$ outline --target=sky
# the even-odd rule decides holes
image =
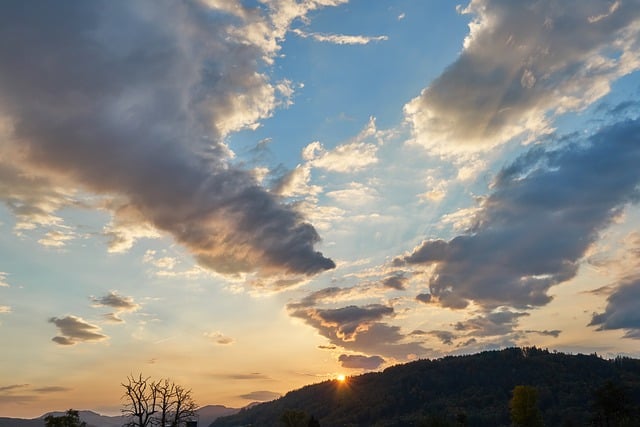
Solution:
[[[48,411],[76,408],[118,415],[128,374],[168,378],[192,390],[196,403],[236,407],[272,399],[301,386],[420,359],[516,346],[536,346],[565,352],[640,357],[640,0],[474,0],[458,3],[442,0],[259,0],[37,1],[5,0],[0,9],[0,416],[36,417]]]

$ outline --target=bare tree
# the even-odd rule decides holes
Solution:
[[[191,395],[191,390],[175,385],[175,405],[173,413],[173,419],[171,427],[179,427],[182,423],[193,419],[196,415],[197,406]]]
[[[158,409],[157,394],[157,388],[155,383],[148,377],[143,377],[140,373],[137,378],[132,375],[127,377],[127,382],[121,384],[125,390],[123,397],[125,401],[122,411],[123,415],[132,419],[127,425],[133,427],[148,427],[151,423]]]
[[[126,383],[121,384],[126,389],[123,398],[125,404],[122,413],[133,420],[126,425],[133,427],[147,427],[151,426],[168,427],[179,427],[196,416],[197,406],[192,397],[191,390],[182,387],[167,378],[152,382],[149,377],[144,378],[140,375],[137,377],[129,376]]]

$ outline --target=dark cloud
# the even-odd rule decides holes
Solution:
[[[341,362],[341,366],[345,368],[352,369],[374,370],[381,366],[385,362],[383,358],[379,356],[348,355],[344,354],[340,355],[338,360]]]
[[[634,277],[622,281],[616,289],[607,297],[607,304],[604,311],[593,315],[590,326],[598,326],[597,330],[625,330],[624,338],[640,339],[640,278]]]
[[[51,393],[66,392],[71,390],[70,388],[59,386],[49,386],[45,387],[42,387],[33,389],[33,392],[46,394]]]
[[[255,392],[248,393],[240,396],[241,398],[253,401],[261,401],[259,402],[271,401],[279,398],[282,396],[278,393],[269,391],[253,391]]]
[[[78,317],[72,315],[61,318],[54,317],[49,319],[49,322],[55,324],[61,335],[51,339],[53,341],[61,345],[73,345],[79,342],[94,342],[106,340],[108,337],[101,333],[101,329],[97,326],[93,325]]]
[[[488,336],[505,336],[511,334],[516,326],[519,318],[524,316],[528,316],[528,313],[521,313],[504,310],[489,313],[472,318],[462,322],[457,322],[454,326],[455,330],[463,333],[467,336],[485,337]]]
[[[434,331],[429,331],[428,334],[433,336],[437,338],[441,341],[442,344],[448,345],[452,345],[453,341],[456,337],[457,336],[453,333],[449,331],[441,330],[432,330]]]
[[[0,387],[0,392],[8,392],[19,389],[23,389],[29,387],[29,384],[11,384],[13,385],[4,386]]]
[[[429,282],[430,294],[444,307],[465,308],[471,300],[490,310],[504,305],[519,308],[546,305],[552,298],[546,293],[551,286],[567,281],[575,276],[581,259],[603,230],[620,214],[628,203],[638,201],[640,176],[640,123],[635,119],[602,128],[587,140],[568,143],[554,150],[534,148],[497,174],[491,194],[484,200],[471,230],[450,240],[426,240],[411,253],[395,260],[395,264],[434,266]]]
[[[91,298],[95,306],[105,306],[114,308],[120,311],[134,311],[140,308],[140,305],[134,302],[133,298],[131,297],[120,296],[116,291],[112,291],[104,296],[98,298],[94,297]]]
[[[69,1],[64,8],[47,1],[25,3],[11,0],[5,3],[0,18],[0,112],[10,120],[12,132],[3,142],[3,150],[12,153],[12,163],[24,173],[122,200],[129,209],[116,211],[118,215],[135,212],[135,217],[120,219],[150,225],[169,234],[192,253],[201,265],[222,273],[256,272],[261,275],[313,275],[336,265],[313,248],[320,241],[316,230],[299,215],[257,184],[252,174],[231,166],[229,152],[222,140],[227,133],[245,127],[270,114],[277,103],[275,90],[257,69],[264,52],[257,46],[229,35],[242,33],[232,26],[242,22],[192,1],[99,2]]]
[[[328,350],[333,350],[337,348],[335,345],[319,345],[318,347],[319,349]]]
[[[423,355],[427,350],[420,343],[412,342],[407,342],[406,336],[402,334],[399,327],[386,324],[379,321],[386,316],[390,316],[394,314],[393,308],[378,304],[374,304],[362,307],[352,306],[335,309],[320,309],[309,305],[310,301],[305,298],[303,303],[293,303],[286,305],[290,315],[301,319],[306,323],[314,328],[333,345],[350,351],[381,355],[398,359],[406,359],[409,354]]]
[[[361,307],[353,305],[335,309],[316,309],[315,314],[323,324],[336,328],[337,335],[348,341],[354,339],[355,335],[359,332],[366,329],[372,322],[379,320],[394,313],[394,308],[379,304],[372,304]]]
[[[419,294],[414,298],[418,301],[424,303],[430,303],[432,299],[430,293],[423,293]]]
[[[460,57],[404,108],[407,118],[412,123],[421,143],[455,149],[464,146],[493,146],[529,130],[534,133],[548,130],[548,116],[552,113],[579,110],[605,95],[609,90],[610,82],[638,68],[634,53],[638,49],[639,31],[636,23],[640,15],[640,4],[636,2],[606,2],[599,0],[574,0],[564,1],[544,0],[533,2],[494,0],[472,0],[465,11],[474,15],[474,21]]]
[[[406,285],[408,278],[401,273],[398,273],[387,277],[383,279],[381,283],[385,287],[398,290],[406,290]]]

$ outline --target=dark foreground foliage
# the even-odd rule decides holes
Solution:
[[[216,420],[211,427],[250,426],[283,426],[282,414],[293,411],[302,412],[324,427],[343,426],[511,426],[509,406],[515,386],[524,385],[534,387],[537,392],[537,403],[545,426],[640,426],[638,407],[640,400],[640,360],[625,358],[605,360],[595,355],[570,355],[533,348],[511,348],[499,351],[490,351],[468,356],[451,356],[436,360],[423,360],[391,367],[379,373],[371,373],[349,378],[345,383],[327,381],[294,391],[275,401],[254,406],[235,415]]]

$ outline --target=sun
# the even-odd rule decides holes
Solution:
[[[340,382],[345,382],[346,378],[347,377],[343,374],[339,374],[338,376],[337,374],[336,380]]]

